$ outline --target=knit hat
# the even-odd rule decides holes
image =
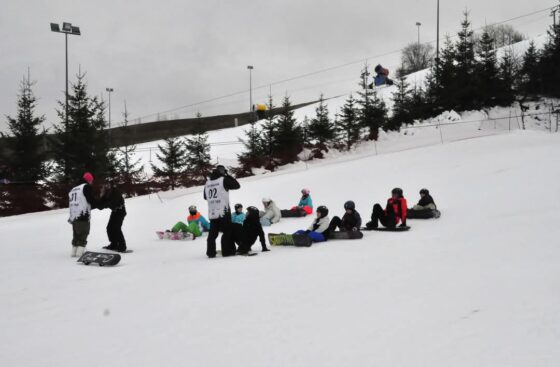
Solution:
[[[88,172],[84,173],[84,174],[82,178],[89,184],[91,184],[92,183],[94,179],[93,175],[89,172]]]

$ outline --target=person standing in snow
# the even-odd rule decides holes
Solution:
[[[231,232],[232,230],[231,213],[229,201],[229,191],[240,189],[240,184],[236,179],[229,175],[225,167],[220,164],[211,174],[205,185],[204,192],[204,199],[208,201],[208,205],[210,224],[210,230],[207,242],[207,250],[206,254],[210,258],[216,257],[216,239],[222,231],[221,245],[222,256],[231,256],[235,255],[236,251]]]
[[[247,213],[244,220],[242,230],[242,244],[239,248],[237,252],[241,255],[245,255],[249,253],[253,244],[259,239],[261,243],[262,248],[262,252],[271,251],[267,248],[266,244],[264,232],[261,223],[260,218],[260,214],[258,208],[251,206],[247,208]]]
[[[72,226],[73,233],[72,246],[72,257],[78,257],[82,256],[87,245],[87,240],[90,230],[90,218],[91,210],[97,208],[97,202],[94,197],[91,185],[93,182],[94,178],[92,174],[87,171],[83,176],[78,185],[71,189],[69,193],[69,217],[68,221]]]
[[[271,226],[271,225],[279,222],[281,218],[281,212],[273,200],[269,198],[263,198],[262,201],[265,210],[262,212],[260,212],[260,218],[262,226]]]
[[[368,222],[366,226],[369,229],[374,229],[378,228],[379,221],[385,228],[396,228],[400,223],[400,227],[406,227],[407,211],[407,202],[403,194],[403,190],[399,188],[394,188],[392,191],[392,196],[388,199],[385,211],[379,203],[374,205],[371,217],[371,222]]]
[[[322,242],[327,241],[328,237],[330,224],[330,220],[328,216],[329,211],[326,206],[319,206],[317,209],[317,217],[313,221],[310,227],[306,230],[301,230],[294,233],[300,235],[305,234],[310,237],[313,242]]]
[[[243,227],[244,222],[246,217],[245,213],[243,211],[243,205],[238,203],[234,208],[234,212],[232,215],[232,237],[234,242],[238,247],[238,249],[242,247]]]
[[[335,216],[330,223],[329,228],[329,233],[337,230],[338,229],[341,231],[359,231],[362,223],[362,220],[360,214],[356,210],[354,201],[347,201],[344,205],[345,213],[342,218]]]
[[[102,189],[101,199],[99,201],[99,209],[109,208],[112,211],[106,229],[110,244],[103,248],[110,250],[124,253],[127,249],[126,242],[122,230],[122,224],[127,213],[126,211],[124,198],[121,192],[117,187],[115,181],[109,181]]]

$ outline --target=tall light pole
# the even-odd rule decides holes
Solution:
[[[420,44],[420,28],[422,24],[420,22],[416,22],[416,25],[418,29],[418,47]]]
[[[51,31],[59,33],[63,33],[65,36],[65,58],[66,68],[65,105],[65,118],[66,126],[68,126],[68,95],[69,97],[68,90],[68,35],[81,35],[80,28],[71,24],[72,23],[64,22],[63,21],[62,30],[60,28],[58,23],[50,23]]]
[[[106,88],[106,90],[108,93],[108,101],[109,99],[108,108],[108,120],[109,130],[111,127],[111,93],[115,91],[114,90],[113,88]]]
[[[440,18],[440,4],[439,0],[437,0],[437,27],[436,46],[436,64],[438,68],[439,66],[439,38]]]
[[[248,65],[247,68],[249,70],[250,92],[250,107],[249,111],[252,112],[253,112],[252,92],[252,70],[255,68],[251,65]]]

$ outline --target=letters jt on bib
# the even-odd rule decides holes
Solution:
[[[205,186],[205,191],[208,204],[209,212],[209,219],[218,219],[224,216],[229,210],[229,193],[224,187],[223,180],[224,182],[224,176],[214,180],[208,180]]]

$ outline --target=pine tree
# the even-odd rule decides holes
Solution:
[[[9,147],[12,152],[12,158],[6,162],[11,173],[10,181],[14,182],[10,186],[6,185],[5,200],[9,197],[11,214],[17,214],[27,212],[38,211],[47,209],[45,202],[44,181],[47,177],[49,171],[46,162],[46,156],[42,146],[43,136],[40,132],[40,126],[45,121],[45,116],[38,116],[35,111],[37,106],[37,102],[32,89],[34,84],[28,74],[27,78],[24,77],[20,85],[20,92],[17,103],[18,107],[16,118],[7,116],[8,126],[11,136]]]
[[[479,92],[475,76],[476,66],[474,47],[473,33],[469,19],[469,12],[464,12],[464,19],[461,24],[461,29],[458,35],[459,40],[457,41],[455,53],[455,72],[454,89],[456,96],[457,104],[455,110],[467,110],[480,108],[480,104],[477,96]]]
[[[261,135],[261,131],[257,127],[255,123],[252,123],[249,129],[245,131],[246,138],[242,142],[246,151],[238,155],[239,169],[235,170],[236,176],[240,177],[252,175],[252,169],[261,167],[265,164],[263,146]]]
[[[540,61],[540,56],[534,42],[530,42],[530,46],[524,55],[519,73],[519,84],[518,89],[520,94],[525,98],[531,96],[535,96],[542,92],[541,76],[540,69],[541,68]]]
[[[370,74],[367,65],[361,71],[359,84],[362,89],[358,92],[359,98],[356,102],[358,106],[356,110],[358,120],[361,126],[369,130],[367,138],[370,140],[377,140],[379,131],[379,128],[383,127],[387,122],[387,108],[383,100],[379,98],[376,92],[369,89],[368,84]]]
[[[260,150],[263,155],[263,162],[266,169],[273,171],[277,165],[275,159],[278,150],[277,133],[278,128],[276,118],[272,112],[274,108],[273,97],[269,95],[269,100],[267,106],[269,112],[262,127],[260,140],[261,146]]]
[[[403,123],[412,123],[411,104],[411,91],[404,75],[401,75],[395,84],[398,90],[393,95],[393,100],[394,104],[392,110],[393,114],[386,126],[386,130],[399,131]]]
[[[500,61],[499,70],[499,89],[496,95],[496,104],[502,106],[510,106],[515,100],[516,94],[515,89],[517,76],[519,72],[518,69],[518,63],[511,49],[505,50],[505,52]]]
[[[187,172],[194,184],[202,184],[211,172],[213,168],[211,161],[210,149],[210,145],[208,142],[208,133],[200,133],[186,139],[186,158]]]
[[[455,80],[455,47],[448,37],[441,52],[440,57],[433,66],[427,80],[426,100],[432,111],[436,115],[446,110],[454,109],[457,105],[456,100],[457,91],[458,87]]]
[[[479,59],[477,66],[476,80],[478,93],[475,94],[479,100],[478,104],[483,107],[487,107],[496,105],[496,101],[501,90],[500,85],[501,84],[498,73],[498,67],[496,53],[494,46],[495,41],[490,36],[488,32],[484,32],[480,40],[480,50],[478,54]]]
[[[124,134],[123,141],[123,145],[117,149],[117,159],[118,161],[117,165],[119,169],[118,174],[120,178],[119,181],[123,183],[127,193],[131,193],[134,191],[132,186],[137,184],[143,180],[144,170],[140,158],[135,158],[136,150],[136,145],[132,144],[131,143],[129,134]],[[122,126],[126,131],[128,128],[129,122],[127,106],[125,101],[124,105],[123,120]]]
[[[311,144],[313,151],[313,158],[323,158],[323,152],[328,152],[328,145],[335,137],[336,132],[333,124],[329,116],[328,106],[325,103],[323,96],[321,94],[319,104],[315,110],[316,114],[315,118],[311,119],[307,127],[307,136]]]
[[[351,94],[342,108],[338,116],[338,120],[337,127],[339,131],[342,141],[346,150],[350,150],[360,139],[360,135],[361,129],[360,123],[356,109],[355,104],[355,100]]]
[[[160,168],[158,165],[152,164],[151,166],[154,173],[154,177],[160,180],[160,182],[172,190],[182,184],[185,170],[187,164],[185,143],[181,139],[177,138],[168,138],[164,140],[164,145],[158,145],[159,152],[155,155],[162,165]]]
[[[87,90],[87,85],[85,81],[85,74],[79,73],[77,77],[77,82],[73,84],[68,99],[68,125],[66,121],[66,114],[64,102],[59,101],[60,109],[57,111],[61,122],[55,127],[55,131],[58,135],[58,141],[54,144],[53,151],[57,167],[57,181],[61,183],[68,183],[75,182],[86,171],[92,172],[97,179],[105,177],[112,170],[106,133],[105,108],[104,103],[96,97],[89,97]]]
[[[540,69],[542,73],[542,77],[541,80],[543,93],[548,96],[555,97],[560,97],[560,68],[557,66],[560,65],[560,24],[552,25],[548,33],[549,39],[542,52],[540,63]]]

